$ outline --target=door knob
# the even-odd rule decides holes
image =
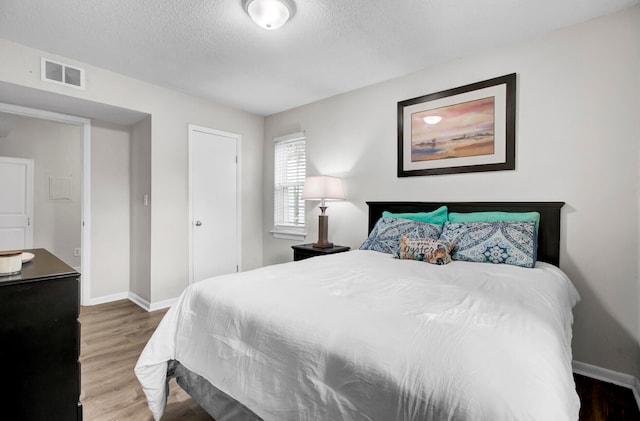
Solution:
[[[201,226],[202,224],[202,222],[200,221],[195,221],[195,226]]]

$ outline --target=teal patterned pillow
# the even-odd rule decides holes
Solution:
[[[453,212],[448,214],[448,221],[454,223],[479,222],[526,222],[533,221],[536,225],[536,232],[537,234],[540,218],[539,212],[513,212],[491,211],[486,212],[480,212],[458,213]]]
[[[360,247],[360,250],[372,250],[385,253],[396,254],[400,244],[403,234],[412,238],[427,238],[438,239],[442,231],[442,226],[418,221],[398,218],[380,218],[376,223],[368,238],[363,243]]]
[[[475,262],[483,262],[507,264],[532,268],[536,261],[537,239],[535,228],[535,222],[484,222],[456,223],[446,222],[440,239],[456,243],[451,259]]]
[[[442,206],[434,211],[428,212],[404,213],[392,213],[387,211],[383,211],[382,216],[384,218],[398,218],[414,220],[435,224],[442,225],[448,220],[448,210],[447,206]]]

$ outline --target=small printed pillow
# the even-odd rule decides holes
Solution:
[[[535,228],[535,222],[506,222],[495,222],[445,223],[440,240],[454,242],[456,246],[452,254],[452,259],[465,261],[504,264],[533,268],[536,261],[537,239]]]
[[[438,239],[443,229],[442,225],[431,224],[418,221],[396,218],[380,218],[376,223],[368,238],[363,243],[360,247],[360,250],[372,250],[392,254],[396,254],[403,234],[413,238],[425,238]]]
[[[409,238],[403,234],[397,254],[397,258],[416,260],[439,265],[447,264],[451,262],[451,258],[450,251],[456,247],[454,243],[440,240],[416,238]]]

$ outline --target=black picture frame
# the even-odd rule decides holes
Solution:
[[[506,170],[515,170],[516,97],[516,73],[506,75],[398,102],[397,177],[405,177]],[[485,117],[493,111],[491,123],[493,128],[484,133],[479,129],[480,125],[473,127],[474,131],[468,138],[466,132],[461,136],[447,139],[444,135],[431,141],[421,140],[418,136],[426,137],[427,123],[420,122],[421,115],[458,110],[468,104],[480,103],[484,101]],[[476,155],[455,156],[475,149]],[[458,131],[471,130],[460,125]],[[443,155],[439,158],[431,158],[436,155]],[[413,159],[414,155],[424,159]],[[460,116],[465,113],[458,111]],[[425,128],[418,127],[421,123]]]

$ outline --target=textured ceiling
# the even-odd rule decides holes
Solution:
[[[639,0],[295,0],[296,10],[292,20],[276,31],[267,31],[254,24],[243,10],[241,0],[0,0],[0,37],[156,84],[168,87],[261,115],[271,114],[361,87],[403,75],[456,58],[513,43],[638,4]]]

